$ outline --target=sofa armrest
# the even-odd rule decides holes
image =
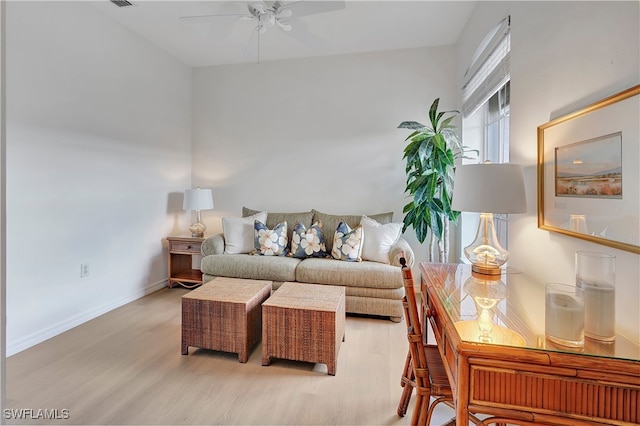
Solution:
[[[203,242],[201,246],[201,251],[203,256],[220,254],[224,254],[225,245],[224,234],[220,233],[207,238]]]
[[[412,267],[414,263],[414,253],[408,242],[403,238],[401,237],[391,249],[389,255],[391,265],[401,267],[400,258],[404,255],[406,261],[408,266]]]

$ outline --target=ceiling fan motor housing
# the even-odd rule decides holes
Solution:
[[[282,8],[282,6],[279,2],[275,2],[273,6],[269,7],[265,3],[259,2],[247,4],[249,12],[258,20],[258,28],[261,34],[263,33],[276,24],[284,31],[290,31],[292,27],[288,22],[281,20],[284,18],[288,18],[292,16],[292,11],[288,9]]]

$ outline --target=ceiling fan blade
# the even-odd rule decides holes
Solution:
[[[238,17],[236,18],[242,17],[246,17],[250,15],[244,14],[240,14],[234,13],[232,14],[219,14],[203,15],[187,16],[183,16],[178,18],[180,23],[209,23],[218,19],[219,18]]]
[[[292,11],[288,9],[278,9],[278,10],[275,15],[276,18],[279,19],[283,19],[290,18],[292,15]]]
[[[188,26],[197,25],[199,30],[204,31],[203,36],[208,40],[216,40],[220,41],[226,39],[231,33],[235,24],[237,23],[238,19],[244,19],[248,17],[255,20],[252,16],[245,14],[223,14],[221,15],[211,15],[187,16],[179,18],[181,24]]]
[[[291,29],[287,34],[300,43],[315,50],[321,50],[325,49],[328,45],[326,41],[312,33],[308,29],[307,23],[300,20],[292,20]]]
[[[313,1],[302,0],[281,5],[284,9],[288,9],[292,11],[293,17],[300,17],[335,11],[344,10],[346,5],[344,0],[338,1],[331,0],[327,1]]]

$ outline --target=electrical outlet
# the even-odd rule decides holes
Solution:
[[[89,263],[83,263],[85,264],[81,264],[80,277],[83,278],[88,276],[89,274]]]

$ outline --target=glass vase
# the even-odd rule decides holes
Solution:
[[[615,338],[615,256],[596,252],[577,251],[575,257],[576,285],[584,290],[585,310],[585,337],[605,342],[613,342]]]

